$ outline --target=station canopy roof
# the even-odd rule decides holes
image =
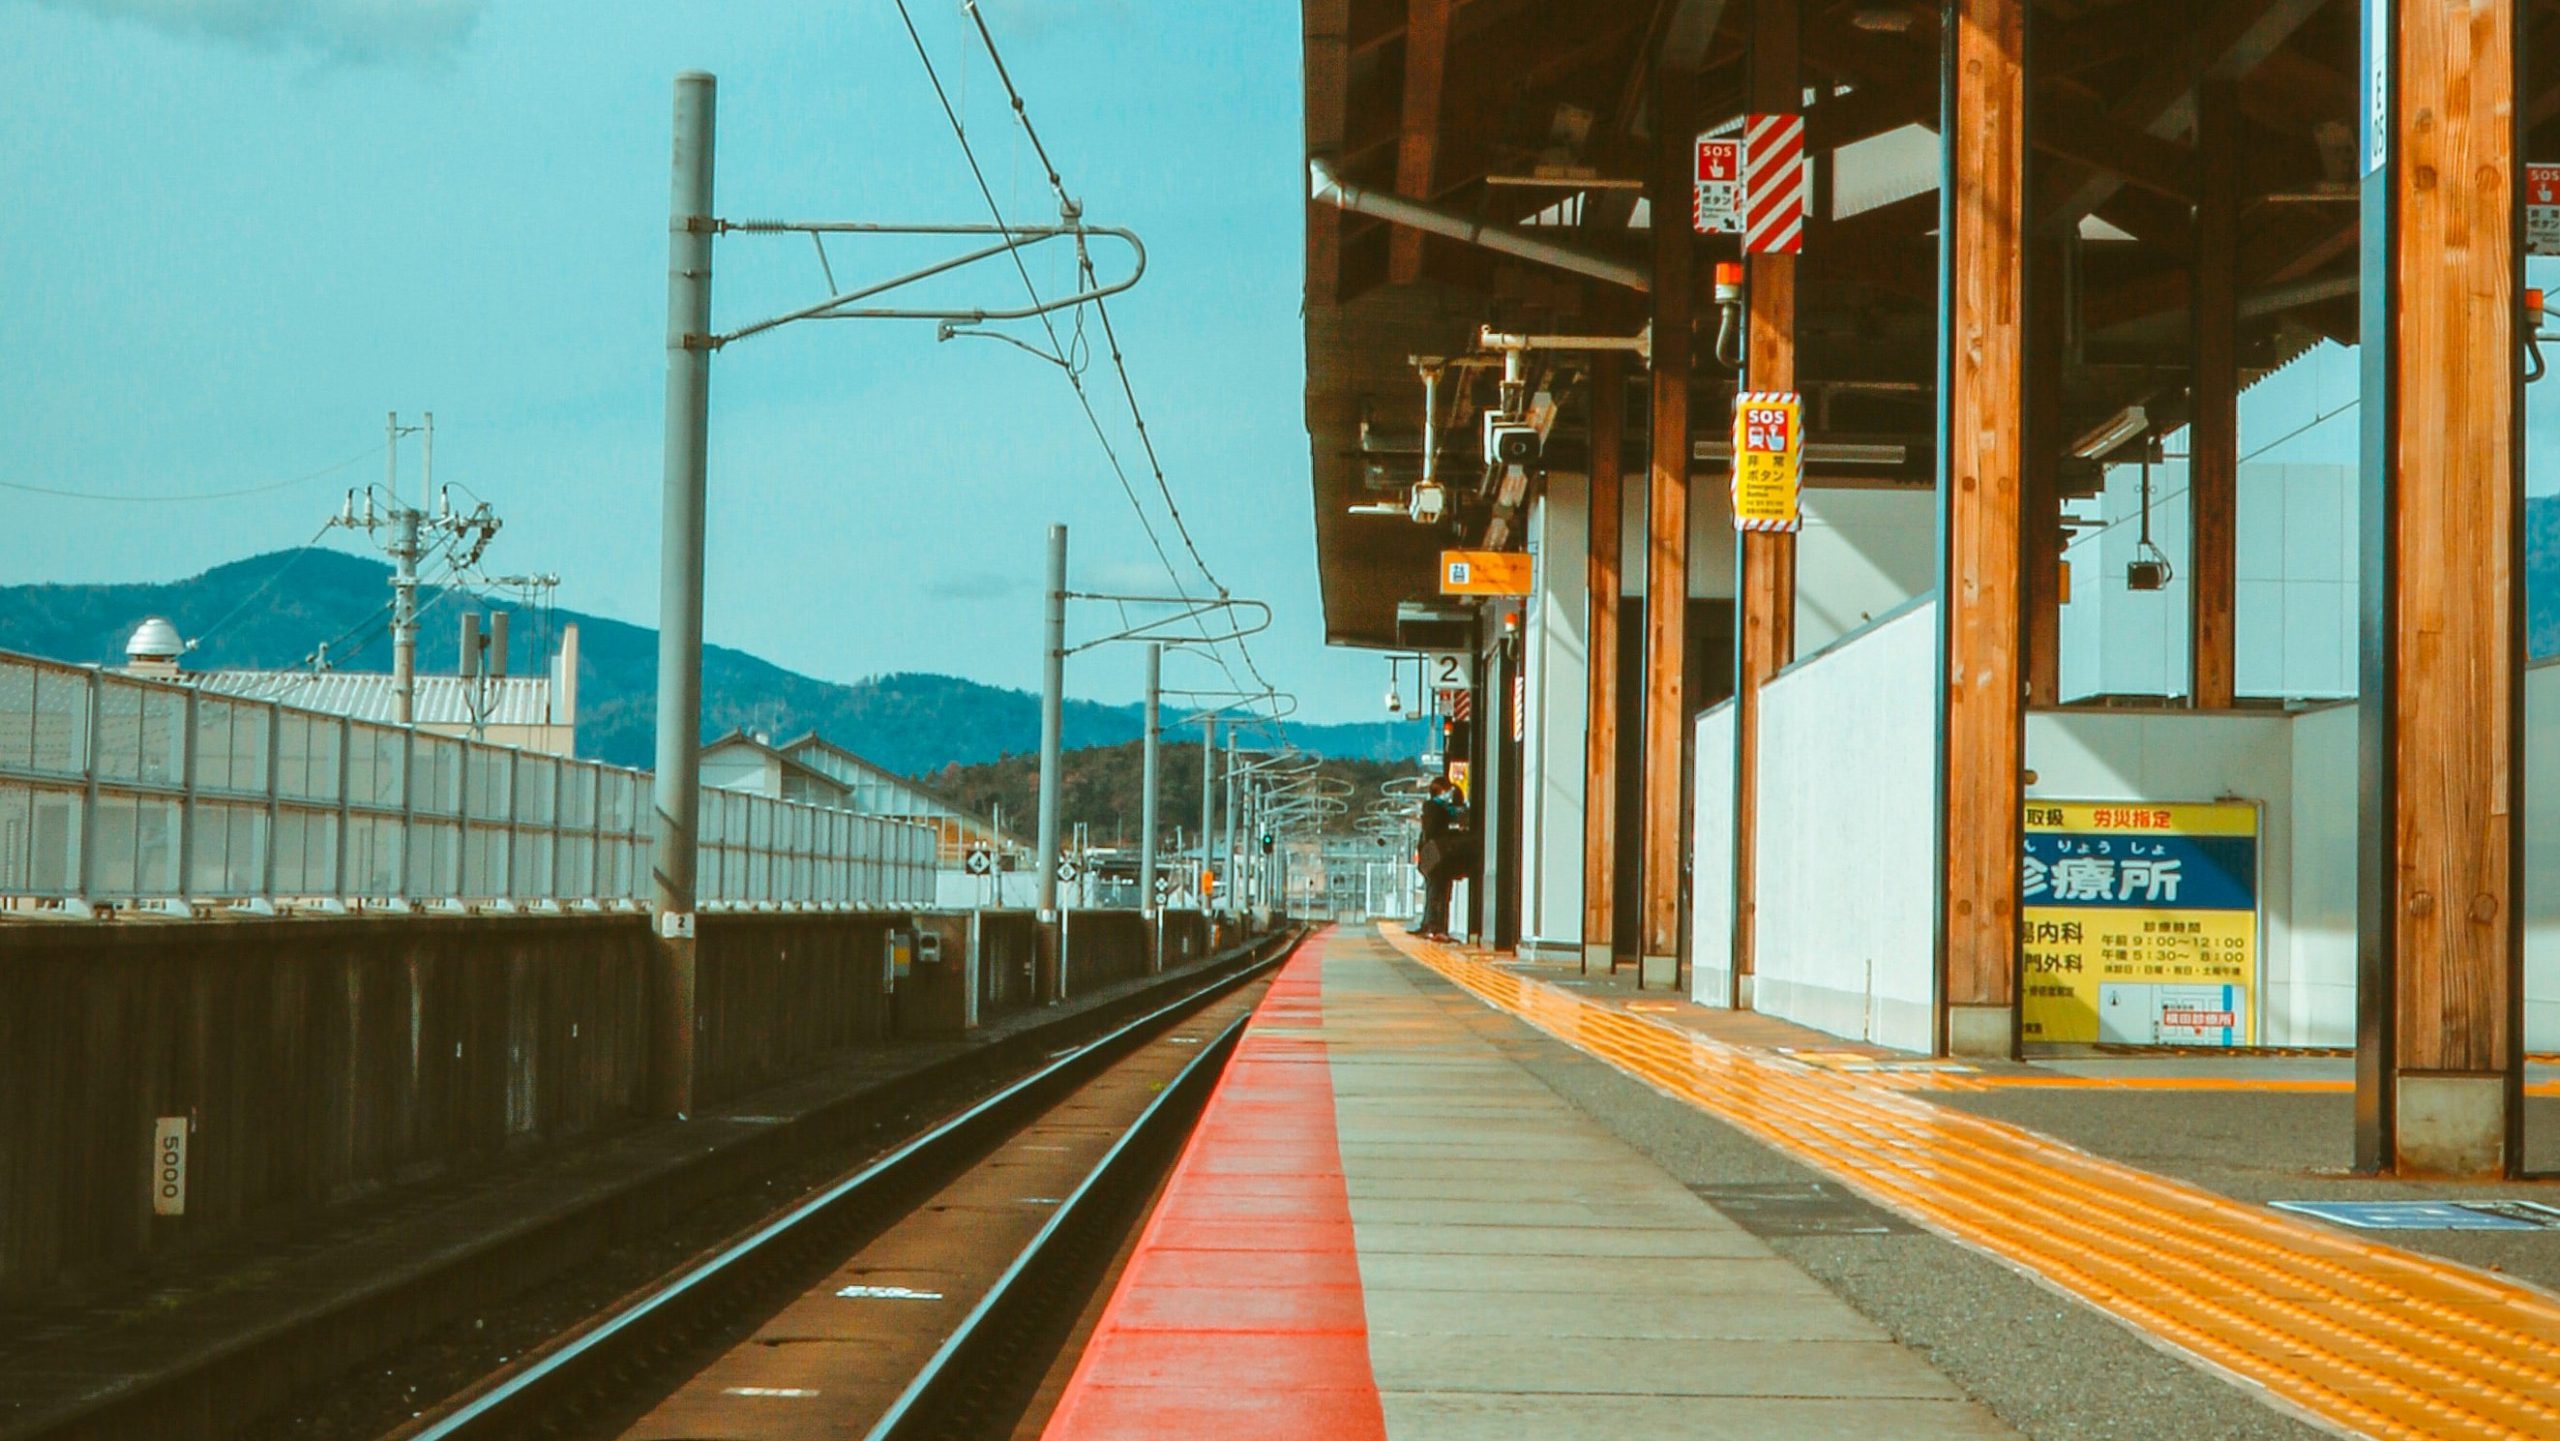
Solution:
[[[2360,8],[2353,0],[2036,0],[2029,57],[2032,214],[2063,359],[2052,452],[2089,451],[2059,476],[2065,494],[2093,490],[2098,459],[2119,459],[2184,421],[2200,164],[2194,138],[2199,83],[2233,84],[2240,355],[2244,383],[2328,339],[2355,340]],[[1306,155],[1348,184],[1647,267],[1652,214],[1641,198],[1660,126],[1684,137],[1739,124],[1754,0],[1304,0]],[[1350,509],[1400,501],[1419,471],[1424,393],[1414,358],[1470,356],[1482,325],[1509,332],[1634,335],[1650,312],[1639,290],[1439,236],[1398,257],[1386,222],[1311,198],[1306,232],[1306,416],[1326,631],[1335,644],[1395,646],[1398,602],[1430,595],[1442,546],[1519,541],[1517,517],[1471,499],[1445,528]],[[1809,485],[1931,485],[1933,472],[1938,281],[1940,6],[1922,0],[1802,0],[1800,54],[1815,201],[1798,273],[1798,371],[1811,439],[1854,446],[1855,463],[1811,464]],[[1467,369],[1442,386],[1442,473],[1470,498],[1483,471],[1476,429],[1499,369]],[[1700,238],[1694,255],[1702,343],[1693,376],[1692,437],[1712,439],[1729,404],[1731,375],[1709,362],[1712,263],[1736,257],[1731,237]],[[1587,360],[1561,352],[1535,357],[1531,384],[1558,401],[1549,464],[1586,443]],[[2543,66],[2528,87],[2529,154],[2560,159],[2560,67]],[[1690,76],[1691,114],[1656,117],[1652,77],[1665,66]],[[2560,5],[2532,0],[2526,53],[2560,54]],[[1625,437],[1631,485],[1644,474],[1642,386],[1633,387]]]

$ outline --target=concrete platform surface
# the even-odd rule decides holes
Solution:
[[[1455,1441],[1459,1438],[1999,1438],[2018,1434],[1914,1352],[1449,1012],[1436,982],[1417,976],[1376,936],[1335,931],[1304,945],[1248,1030],[1045,1433],[1065,1441],[1186,1435]]]
[[[2267,1205],[2269,1199],[2393,1190],[2395,1182],[2322,1177],[2303,1164],[2324,1106],[2342,1143],[2345,1097],[2330,1095],[2319,1057],[2209,1071],[2188,1057],[2099,1077],[2011,1064],[1955,1068],[1655,996],[1635,997],[1600,975],[1560,984],[1530,966],[1396,936],[1397,947],[1471,997],[1645,1086],[1691,1118],[1679,1143],[1715,1153],[1703,1191],[1741,1220],[1769,1199],[1724,1181],[1776,1173],[1818,1208],[1824,1186],[1928,1233],[1919,1246],[1778,1245],[1901,1334],[1930,1338],[1933,1354],[2034,1436],[2294,1435],[2308,1422],[2334,1434],[2410,1437],[2560,1437],[2560,1296],[2516,1277],[2560,1232],[2453,1233],[2349,1231]],[[2085,1322],[2090,1312],[2188,1362],[2185,1376],[2142,1365]],[[1939,1237],[2088,1309],[2060,1308],[1948,1254]],[[2548,1199],[2547,1185],[2475,1188],[2503,1200]],[[1606,1113],[1659,1112],[1620,1088]],[[1561,1092],[1586,1087],[1559,1067],[1548,1075]],[[1722,1139],[1728,1129],[1759,1143],[1760,1156]]]

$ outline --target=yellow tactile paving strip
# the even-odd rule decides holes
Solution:
[[[1470,993],[1760,1138],[1925,1225],[1986,1251],[2269,1392],[2314,1417],[2356,1433],[2389,1438],[2560,1438],[2560,1303],[2540,1292],[2467,1268],[2370,1242],[2080,1151],[2022,1128],[1934,1105],[1864,1074],[1819,1068],[1721,1042],[1572,994],[1389,929],[1390,941]]]

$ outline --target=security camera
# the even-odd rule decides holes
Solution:
[[[1521,419],[1488,411],[1484,418],[1484,455],[1487,463],[1509,466],[1522,466],[1535,462],[1541,443],[1538,431]]]
[[[1392,688],[1386,695],[1386,708],[1390,714],[1400,714],[1403,710],[1400,692]]]
[[[2136,560],[2127,565],[2127,585],[2129,590],[2139,592],[2155,592],[2165,589],[2168,582],[2168,568],[2161,562],[2154,560]]]
[[[1436,483],[1415,484],[1410,497],[1407,511],[1413,521],[1420,524],[1436,524],[1445,517],[1447,506],[1446,488]]]

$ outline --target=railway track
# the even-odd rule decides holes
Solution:
[[[1284,942],[1257,966],[1222,977],[1051,1058],[1045,1065],[620,1302],[393,1435],[393,1441],[470,1441],[527,1436],[667,1438],[733,1433],[775,1437],[867,1435],[882,1441],[1010,1435],[1196,1116],[1269,972],[1288,952]]]

